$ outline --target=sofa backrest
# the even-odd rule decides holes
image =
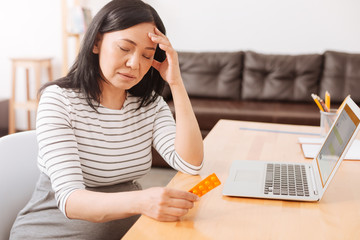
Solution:
[[[360,54],[353,54],[341,52],[329,51],[324,52],[324,67],[322,76],[320,84],[320,88],[319,92],[320,96],[324,96],[326,90],[330,92],[332,101],[337,102],[342,102],[345,97],[350,94],[352,99],[356,102],[360,104]]]
[[[312,102],[311,93],[315,93],[324,99],[325,91],[329,91],[332,97],[332,102],[339,103],[349,94],[356,103],[360,103],[360,54],[327,51],[323,54],[302,54],[296,55],[262,54],[251,51],[242,52],[238,51],[235,52],[179,52],[179,63],[184,83],[190,97],[218,98],[231,99],[257,100],[276,101],[289,101]],[[165,95],[170,96],[169,88]]]
[[[190,97],[208,97],[215,98],[240,99],[239,91],[240,93],[241,80],[242,52],[179,52],[179,61],[182,77],[186,88]]]
[[[312,101],[311,93],[318,93],[318,85],[321,73],[322,61],[322,56],[318,54],[298,55],[279,55],[261,54],[250,51],[246,51],[244,58],[242,93],[242,99],[252,100],[289,101]]]

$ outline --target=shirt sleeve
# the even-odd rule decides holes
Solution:
[[[76,189],[85,189],[78,151],[77,143],[72,126],[71,114],[71,106],[70,102],[60,87],[54,85],[45,89],[41,97],[37,113],[36,127],[37,139],[39,147],[39,167],[49,176],[58,206],[66,217],[65,205],[68,197]]]
[[[153,146],[168,164],[175,169],[184,173],[194,175],[198,175],[203,165],[203,161],[200,166],[195,166],[187,162],[181,158],[175,149],[175,145],[176,125],[173,116],[169,107],[163,99],[162,97],[158,97],[158,110],[155,117],[153,135]]]

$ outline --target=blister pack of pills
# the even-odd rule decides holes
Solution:
[[[215,173],[213,173],[204,179],[191,189],[189,192],[193,193],[199,196],[200,197],[202,196],[213,189],[221,184],[220,180],[218,178]]]

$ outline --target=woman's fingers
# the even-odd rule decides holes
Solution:
[[[155,33],[149,32],[148,35],[153,42],[159,44],[159,46],[160,48],[165,47],[169,49],[173,47],[172,46],[168,38],[156,28],[155,29]],[[163,46],[160,46],[161,45]]]
[[[167,38],[162,37],[158,35],[152,34],[154,33],[149,33],[149,36],[154,43],[158,44],[160,48],[166,52],[172,51],[173,49],[171,45],[171,44]]]
[[[169,39],[160,31],[156,28],[154,30],[155,33],[151,33],[150,31],[149,35],[150,37],[154,37],[154,41],[156,39],[160,39],[164,42],[162,43],[167,43],[171,45]]]
[[[164,80],[168,82],[170,85],[174,83],[179,83],[177,82],[182,81],[180,72],[177,52],[175,50],[172,46],[168,38],[156,28],[155,27],[154,32],[149,32],[148,35],[152,42],[158,44],[159,48],[164,51],[165,51],[166,57],[166,58],[163,62],[159,63],[154,59],[152,66],[157,70],[158,70]]]
[[[168,215],[178,218],[179,218],[187,214],[189,210],[190,209],[176,208],[172,207],[168,207],[167,211],[168,213]]]
[[[167,188],[167,190],[169,194],[170,197],[177,199],[182,199],[187,200],[193,202],[200,200],[198,199],[200,198],[196,195],[192,193],[175,189],[169,188]]]
[[[156,26],[155,28],[155,33],[161,36],[167,37],[164,35],[166,34],[163,34]]]
[[[159,216],[159,218],[155,218],[156,220],[164,222],[170,222],[179,221],[180,219],[181,218],[176,216],[170,215],[161,215],[163,216]]]
[[[149,216],[160,221],[177,221],[182,216],[188,213],[189,209],[193,208],[195,200],[196,202],[199,198],[194,194],[187,192],[174,189],[166,188],[153,188],[147,190],[146,193],[151,199],[151,201],[147,200],[148,204],[146,204],[146,210],[144,214]]]
[[[166,55],[170,62],[168,63],[172,64],[173,63],[172,59],[175,58],[176,54],[176,52],[173,48],[170,42],[165,35],[159,35],[152,33],[148,33],[148,34],[150,38],[153,42],[158,44],[159,48],[165,51]],[[177,61],[173,62],[176,63],[176,62]]]

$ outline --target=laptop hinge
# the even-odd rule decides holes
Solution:
[[[309,166],[310,176],[311,174],[311,179],[313,186],[314,194],[317,195],[318,195],[318,192],[315,180],[314,172],[312,166]]]

